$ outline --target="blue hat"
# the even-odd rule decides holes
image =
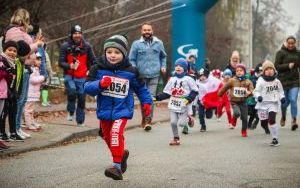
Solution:
[[[180,66],[184,69],[184,72],[187,72],[188,70],[188,65],[187,61],[183,58],[180,58],[175,61],[175,66],[179,65]]]
[[[223,76],[228,76],[232,77],[232,71],[229,69],[225,69],[223,73]]]

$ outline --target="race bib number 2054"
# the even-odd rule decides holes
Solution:
[[[115,77],[110,76],[110,77],[112,81],[111,85],[108,88],[101,92],[102,95],[109,96],[117,98],[123,98],[127,97],[129,89],[129,80],[127,79]]]

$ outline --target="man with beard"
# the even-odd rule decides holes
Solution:
[[[141,35],[142,35],[140,39],[134,41],[131,47],[129,58],[130,63],[138,69],[142,78],[143,78],[152,96],[156,96],[156,91],[159,79],[160,71],[164,74],[166,73],[166,59],[167,55],[162,41],[153,35],[153,29],[151,23],[143,23],[141,30]],[[153,115],[153,107],[152,107],[150,116],[146,118],[142,110],[143,119],[142,123],[142,127],[144,127],[144,130],[147,131],[151,130],[151,122]]]
[[[69,121],[73,121],[73,116],[76,109],[76,121],[78,126],[84,126],[85,114],[85,96],[83,86],[86,80],[86,77],[89,69],[95,62],[95,56],[91,46],[83,39],[81,26],[75,24],[71,29],[70,37],[62,44],[60,49],[59,64],[64,70],[64,78],[65,86],[67,93],[67,109],[68,113],[67,120]],[[77,110],[76,107],[76,98],[77,100]]]

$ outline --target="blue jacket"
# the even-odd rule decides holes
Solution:
[[[166,67],[166,59],[167,55],[164,48],[163,42],[156,37],[153,37],[153,40],[150,45],[148,42],[146,42],[141,36],[141,39],[134,41],[131,47],[129,58],[130,63],[138,69],[140,73],[143,78],[154,78],[159,76],[160,75],[160,71],[162,67]]]
[[[114,65],[108,62],[103,57],[103,61],[97,64],[92,66],[90,70],[86,81],[84,85],[84,90],[88,95],[97,96],[97,118],[101,120],[116,120],[121,118],[125,118],[130,119],[133,117],[134,107],[134,101],[133,92],[135,92],[142,104],[152,104],[152,99],[150,94],[145,84],[139,76],[138,70],[129,63],[128,59]],[[114,80],[108,89],[100,88],[100,82],[104,76],[110,76]]]

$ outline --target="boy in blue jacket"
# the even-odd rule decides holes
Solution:
[[[146,116],[150,115],[152,102],[152,98],[144,82],[140,79],[138,70],[130,64],[127,57],[128,47],[128,43],[126,37],[119,35],[114,35],[106,40],[104,44],[104,56],[101,62],[91,67],[87,80],[84,86],[84,91],[91,96],[97,96],[97,117],[100,121],[100,126],[102,130],[102,136],[111,152],[113,159],[113,165],[105,170],[105,176],[109,177],[115,180],[122,180],[123,178],[122,174],[127,170],[127,159],[129,155],[129,151],[124,148],[124,140],[123,133],[128,119],[132,119],[134,110],[134,102],[133,93],[135,92],[141,103]]]

